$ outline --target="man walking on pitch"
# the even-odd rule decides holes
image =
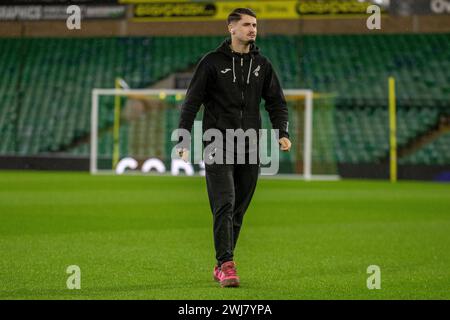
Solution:
[[[216,129],[224,133],[228,129],[254,129],[257,133],[261,126],[261,119],[259,109],[261,98],[265,100],[265,108],[268,112],[273,128],[279,130],[279,143],[282,151],[289,151],[291,146],[288,131],[288,112],[285,99],[277,76],[269,60],[261,54],[255,44],[257,29],[256,15],[251,9],[239,8],[231,12],[227,20],[231,38],[224,41],[216,50],[205,55],[198,64],[189,86],[181,112],[179,128],[191,131],[195,117],[201,105],[204,104],[203,130]],[[229,163],[228,159],[222,163],[205,163],[206,181],[210,205],[213,215],[213,230],[217,264],[214,269],[214,278],[224,287],[235,287],[239,285],[233,254],[238,238],[244,216],[254,193],[260,172],[259,157],[255,163],[246,159],[244,163]],[[259,149],[259,136],[255,139],[245,140],[245,157],[249,157],[250,150]],[[180,143],[179,156],[186,160],[188,156],[187,144]],[[237,151],[233,147],[231,159],[236,159]],[[208,157],[211,157],[220,152],[210,152]],[[222,152],[228,156],[230,152],[228,148]],[[228,140],[224,145],[230,145]]]

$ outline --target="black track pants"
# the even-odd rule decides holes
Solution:
[[[213,216],[213,224],[214,240],[217,262],[219,266],[224,262],[233,260],[233,254],[238,238],[242,224],[244,215],[249,205],[255,190],[259,174],[260,174],[260,168],[258,164],[207,164],[205,167],[207,188],[211,209]]]

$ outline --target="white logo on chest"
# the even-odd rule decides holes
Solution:
[[[257,67],[253,72],[256,77],[258,77],[259,76],[260,66],[259,64]]]
[[[230,68],[225,68],[227,69],[221,70],[222,75],[223,74],[224,74],[228,72],[228,71],[232,71],[231,70]]]

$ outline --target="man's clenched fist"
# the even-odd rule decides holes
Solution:
[[[188,162],[189,160],[189,150],[185,148],[179,148],[177,151],[179,156],[183,161]]]
[[[279,138],[280,149],[283,151],[290,151],[291,145],[291,143],[289,139],[285,137],[284,137],[280,139]]]

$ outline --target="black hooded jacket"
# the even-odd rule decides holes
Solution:
[[[220,130],[241,128],[245,130],[252,128],[256,130],[261,128],[260,102],[262,97],[265,101],[265,108],[268,112],[273,128],[279,130],[279,137],[289,137],[288,130],[288,111],[284,95],[281,88],[280,83],[270,61],[260,53],[258,48],[252,43],[249,53],[243,54],[233,52],[230,47],[231,39],[227,39],[216,50],[205,55],[198,64],[189,86],[181,112],[179,127],[190,131],[197,113],[201,105],[205,106],[203,121],[203,132],[211,128],[215,128]]]

